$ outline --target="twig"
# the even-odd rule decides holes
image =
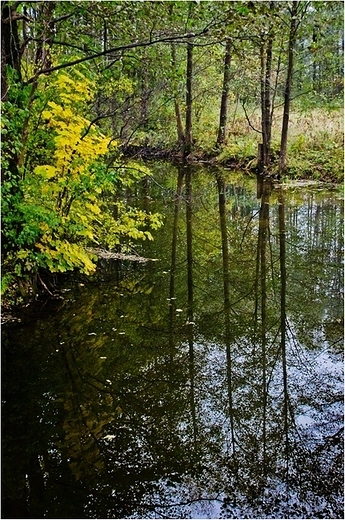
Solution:
[[[245,114],[246,119],[250,127],[256,132],[260,134],[262,134],[262,131],[256,129],[251,123],[248,116],[245,106],[245,102],[244,101],[242,102],[241,100],[241,104]]]
[[[43,286],[51,296],[53,296],[52,292],[51,292],[43,281],[39,274],[37,272],[37,275],[40,281]]]

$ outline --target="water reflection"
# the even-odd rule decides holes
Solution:
[[[342,325],[342,203],[333,192],[291,190],[224,171],[157,165],[154,174],[156,183],[145,182],[143,204],[152,204],[167,217],[165,227],[143,253],[161,261],[143,266],[118,265],[89,284],[66,284],[63,300],[49,302],[38,312],[23,310],[21,324],[8,325],[3,332],[3,518],[266,518],[342,518]]]

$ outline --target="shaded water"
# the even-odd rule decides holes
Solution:
[[[142,265],[108,263],[94,281],[82,283],[66,282],[62,298],[22,312],[21,322],[3,327],[2,518],[343,518],[343,388],[342,303],[343,202],[336,192],[309,187],[280,187],[221,170],[153,164],[153,178],[126,196],[132,202],[165,215],[165,225],[138,253],[159,260]]]

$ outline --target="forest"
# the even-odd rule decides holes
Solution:
[[[97,251],[107,251],[126,256],[131,254],[139,241],[151,241],[163,222],[160,214],[128,204],[126,195],[133,185],[144,182],[151,177],[150,164],[140,159],[163,159],[224,165],[272,178],[311,179],[338,184],[343,181],[343,69],[344,61],[343,2],[303,1],[173,1],[2,1],[1,95],[2,99],[2,290],[6,302],[24,301],[42,291],[51,292],[54,274],[76,271],[86,275],[94,273],[97,262]]]

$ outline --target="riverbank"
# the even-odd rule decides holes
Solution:
[[[209,107],[204,116],[193,123],[193,151],[187,158],[183,158],[183,152],[176,145],[176,130],[173,120],[165,122],[164,131],[139,132],[133,136],[128,144],[121,146],[125,156],[140,158],[144,160],[167,160],[192,162],[216,165],[243,171],[257,172],[258,145],[261,140],[261,112],[257,107],[250,110],[250,126],[245,114],[239,104],[233,103],[229,105],[228,130],[225,142],[220,148],[215,146],[217,131],[217,113]],[[297,180],[315,180],[335,184],[342,184],[344,177],[344,116],[342,103],[340,101],[333,106],[313,107],[307,108],[297,104],[290,114],[285,178]],[[268,174],[273,177],[277,177],[279,156],[282,119],[283,115],[282,108],[278,108],[275,113],[272,124],[272,139],[271,143],[272,163]]]
[[[158,160],[193,163],[219,166],[236,170],[240,170],[246,172],[259,173],[257,166],[257,157],[253,155],[242,156],[238,156],[227,153],[226,149],[212,153],[198,149],[186,156],[178,149],[161,148],[153,146],[130,145],[122,150],[124,156],[139,160],[149,161]],[[294,157],[290,160],[285,173],[284,178],[291,180],[313,180],[322,183],[330,183],[336,185],[343,183],[344,179],[344,174],[342,153],[343,147],[333,147],[333,153],[327,153],[331,150],[321,150],[316,154],[314,150],[306,149],[296,157]],[[275,178],[279,178],[278,171],[278,160],[279,156],[275,153],[272,161],[271,168],[264,173],[268,176]]]

